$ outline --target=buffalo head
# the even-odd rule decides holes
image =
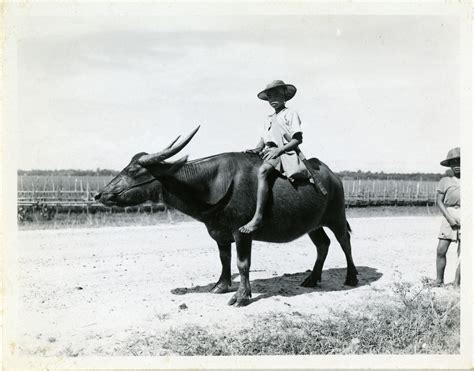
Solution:
[[[166,162],[165,160],[174,155],[184,148],[190,141],[199,129],[199,126],[184,139],[179,144],[175,145],[179,138],[179,136],[168,146],[163,150],[155,154],[139,153],[133,156],[129,164],[113,179],[102,189],[95,195],[95,199],[107,206],[131,206],[139,204],[149,200],[158,201],[159,193],[158,178],[172,172],[183,165],[187,160],[187,156],[173,162]]]

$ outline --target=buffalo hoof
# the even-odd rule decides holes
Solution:
[[[220,294],[226,293],[230,291],[230,287],[231,285],[226,283],[218,282],[210,291],[211,293]]]
[[[242,307],[247,305],[250,304],[250,296],[245,296],[243,297],[236,294],[229,300],[228,305],[231,306]]]
[[[317,287],[321,280],[311,275],[310,275],[302,282],[300,286],[304,287],[311,288]]]
[[[353,277],[351,278],[346,278],[345,283],[344,281],[344,285],[354,287],[358,285],[358,281],[357,277]]]

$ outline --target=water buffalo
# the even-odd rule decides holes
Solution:
[[[330,240],[322,227],[326,226],[334,233],[344,252],[347,262],[346,285],[354,286],[358,284],[357,271],[351,255],[350,228],[346,218],[343,185],[339,178],[324,164],[315,159],[309,160],[318,169],[319,176],[328,193],[322,196],[309,181],[292,182],[279,176],[273,180],[272,192],[265,210],[263,226],[251,234],[242,234],[238,228],[252,218],[256,204],[257,172],[262,160],[258,155],[247,153],[225,153],[187,162],[187,156],[171,163],[164,160],[179,152],[192,138],[200,127],[198,127],[180,143],[175,145],[179,137],[163,150],[155,154],[139,153],[134,156],[129,164],[107,185],[94,198],[106,205],[130,206],[142,203],[148,200],[157,201],[161,182],[164,200],[170,206],[204,223],[210,236],[217,242],[222,268],[221,274],[211,293],[224,293],[229,291],[231,284],[231,243],[236,242],[237,264],[241,279],[239,288],[230,300],[229,305],[243,306],[250,302],[251,292],[249,277],[252,240],[275,242],[289,242],[307,233],[317,248],[317,258],[312,271],[301,286],[314,287],[320,282],[323,265],[328,252]]]

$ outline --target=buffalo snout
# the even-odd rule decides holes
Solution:
[[[117,204],[117,195],[113,193],[108,193],[98,192],[94,197],[95,200],[101,203],[106,206],[113,206]]]

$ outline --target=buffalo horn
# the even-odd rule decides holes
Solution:
[[[197,126],[189,135],[178,144],[173,147],[175,143],[179,138],[179,137],[174,140],[170,145],[163,150],[159,152],[152,154],[142,156],[138,161],[143,165],[150,165],[155,163],[160,162],[174,155],[183,149],[190,141],[199,129],[201,126]]]
[[[166,150],[171,148],[178,140],[181,136],[179,135],[180,136],[176,137],[177,138],[173,140],[165,149]]]

